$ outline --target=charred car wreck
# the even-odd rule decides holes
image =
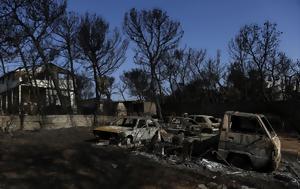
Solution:
[[[190,118],[197,122],[198,124],[204,126],[202,127],[213,128],[211,129],[215,132],[218,131],[220,126],[221,120],[221,119],[213,117],[214,116],[204,115],[190,115],[189,118]]]
[[[238,112],[230,111],[226,111],[218,133],[201,133],[198,135],[190,137],[179,134],[174,136],[172,141],[176,141],[176,145],[180,148],[165,149],[165,152],[169,152],[174,154],[173,149],[175,149],[180,152],[182,157],[190,159],[193,156],[197,157],[211,154],[215,160],[222,161],[226,164],[231,165],[245,169],[251,169],[263,171],[272,171],[278,168],[281,158],[281,145],[279,139],[268,120],[264,115],[258,114]]]
[[[154,153],[160,153],[164,155],[174,155],[182,157],[182,160],[191,159],[191,157],[204,157],[208,155],[217,161],[223,161],[226,165],[231,165],[245,169],[251,169],[267,171],[272,171],[278,168],[281,158],[281,145],[279,139],[265,115],[230,111],[226,111],[217,133],[213,132],[202,132],[204,128],[209,128],[196,125],[200,129],[192,131],[188,128],[192,128],[194,120],[190,118],[185,118],[179,117],[172,119],[173,123],[166,126],[164,130],[160,127],[159,123],[151,118],[143,117],[123,117],[118,119],[109,126],[96,127],[93,131],[95,136],[100,139],[105,139],[120,144],[128,144],[143,141],[148,141],[144,143],[152,149],[160,149]],[[182,125],[184,120],[187,125]],[[197,132],[196,135],[191,133]]]
[[[190,118],[182,117],[175,117],[171,119],[169,123],[165,124],[165,126],[164,128],[169,132],[174,134],[178,134],[183,133],[188,136],[195,135],[202,133],[212,133],[213,131],[213,129],[211,125],[204,124],[200,124],[198,123],[194,120]]]
[[[138,142],[142,141],[151,140],[160,128],[160,126],[158,122],[151,118],[145,117],[139,117],[125,116],[127,117],[123,117],[119,118],[111,123],[110,125],[106,126],[102,126],[98,127],[93,130],[94,135],[99,139],[103,140],[107,140],[111,143],[124,144],[129,144]]]
[[[262,169],[266,168],[269,170],[274,170],[278,168],[281,158],[281,144],[279,139],[272,127],[270,123],[264,115],[258,114],[247,113],[227,111],[224,116],[220,134],[220,138],[218,146],[218,151],[221,156],[228,161],[233,164],[239,164],[243,166],[250,166],[256,169]]]

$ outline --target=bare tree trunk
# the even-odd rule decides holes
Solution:
[[[95,93],[96,97],[95,100],[96,100],[95,104],[96,108],[94,112],[94,119],[93,123],[95,127],[98,123],[97,122],[97,116],[99,112],[99,109],[101,97],[100,97],[98,89],[99,89],[99,85],[97,77],[97,73],[96,68],[94,63],[93,66],[94,64],[93,69],[93,74],[95,85]]]
[[[60,103],[62,107],[64,112],[66,112],[67,103],[66,103],[61,91],[57,77],[54,74],[49,67],[49,63],[38,41],[32,36],[33,37],[31,37],[38,52],[38,53],[42,60],[45,66],[46,73],[49,73],[50,76],[53,81],[54,86],[60,101]]]
[[[70,50],[70,48],[68,48],[68,52],[70,67],[70,71],[72,75],[71,75],[73,86],[73,90],[75,98],[75,102],[74,106],[76,107],[76,112],[78,109],[77,105],[78,107],[79,98],[78,94],[76,81],[74,68],[74,64],[72,54]]]
[[[3,73],[4,76],[6,73],[5,69],[5,65],[2,55],[0,58],[1,58],[1,62]],[[8,83],[9,82],[5,81],[6,85],[6,90],[5,94],[7,97],[8,93]],[[1,108],[2,110],[2,107]]]
[[[38,112],[41,114],[43,114],[43,103],[41,99],[40,92],[38,88],[38,86],[35,75],[35,64],[33,61],[32,70],[32,78],[30,72],[28,69],[28,65],[24,55],[22,51],[18,45],[17,47],[18,51],[20,55],[26,74],[30,83],[31,88],[28,90],[32,91],[37,98],[37,104]]]
[[[71,103],[72,105],[71,99],[70,84],[69,82],[70,78],[69,74],[68,72],[66,80],[67,88],[68,102],[69,100],[68,105],[68,109],[70,106],[72,110],[72,108]],[[68,113],[74,113],[72,111]]]
[[[162,119],[163,115],[162,117],[162,112],[160,102],[159,96],[157,94],[155,83],[156,79],[155,72],[155,68],[152,63],[151,66],[151,81],[150,85],[152,93],[153,93],[153,97],[155,102],[157,115],[159,119]]]

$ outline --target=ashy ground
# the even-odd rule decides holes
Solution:
[[[5,188],[14,188],[18,189],[27,188],[64,188],[79,189],[84,188],[88,189],[97,188],[205,188],[204,184],[209,188],[217,187],[222,188],[222,184],[228,188],[240,188],[240,186],[245,185],[258,188],[268,186],[273,186],[273,188],[283,188],[289,185],[281,181],[285,179],[273,180],[269,180],[269,173],[265,179],[256,179],[261,177],[261,175],[245,178],[242,172],[231,172],[232,174],[225,174],[218,172],[213,172],[204,167],[198,168],[192,164],[173,165],[165,160],[161,160],[150,155],[145,155],[142,153],[133,152],[127,149],[111,146],[96,146],[90,128],[68,128],[70,129],[48,130],[44,130],[33,132],[17,132],[12,136],[4,134],[0,135],[0,189]],[[294,144],[299,142],[295,139],[286,141],[293,143],[293,149],[289,149],[289,157],[288,161],[297,161],[296,154],[298,146]],[[267,174],[260,173],[264,176]]]

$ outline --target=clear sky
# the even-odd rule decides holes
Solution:
[[[226,63],[228,60],[228,43],[238,32],[241,27],[246,24],[256,23],[261,24],[265,21],[269,20],[278,24],[278,29],[282,32],[280,49],[285,52],[290,57],[295,60],[300,58],[300,0],[68,0],[68,9],[79,13],[92,12],[100,15],[109,22],[111,27],[117,27],[121,28],[125,12],[134,7],[138,9],[143,9],[160,8],[166,11],[170,17],[181,22],[184,32],[184,36],[181,41],[181,46],[185,46],[195,48],[203,48],[207,49],[210,56],[215,56],[217,49],[220,49],[222,54],[222,62]],[[132,51],[130,48],[127,53],[127,59],[125,63],[114,75],[116,77],[125,70],[127,70],[135,66],[132,62]]]

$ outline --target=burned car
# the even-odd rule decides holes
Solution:
[[[169,123],[166,124],[165,129],[169,132],[175,134],[183,133],[186,135],[195,135],[203,132],[204,133],[212,133],[213,131],[212,127],[211,127],[208,125],[201,125],[197,123],[197,122],[190,118],[182,117],[175,117],[171,119]]]
[[[116,143],[121,144],[119,143],[128,144],[143,141],[152,139],[155,134],[160,128],[160,126],[157,121],[149,117],[127,116],[123,117],[121,117],[112,122],[110,125],[97,127],[93,130],[93,134],[94,134],[96,138],[103,140],[107,140],[111,142],[112,143]]]
[[[204,154],[208,155],[208,152],[212,152],[211,155],[215,155],[217,159],[226,163],[243,169],[250,170],[252,169],[267,172],[276,170],[279,166],[281,159],[281,144],[279,138],[265,115],[260,114],[231,111],[225,112],[223,120],[218,133],[201,133],[195,137],[183,137],[180,135],[175,135],[173,139],[177,139],[178,150],[182,157],[201,156]],[[171,147],[172,150],[177,148]],[[177,129],[181,128],[179,125]],[[165,151],[169,151],[167,148]]]
[[[239,112],[227,111],[224,116],[223,122],[220,133],[220,138],[218,146],[218,151],[224,160],[225,159],[232,164],[237,164],[240,166],[250,166],[256,169],[266,169],[272,171],[277,169],[279,165],[281,158],[281,144],[279,138],[276,134],[267,118],[263,114],[258,114]]]
[[[216,118],[212,116],[206,115],[191,115],[188,117],[194,120],[200,125],[210,127],[212,128],[214,132],[218,131],[220,126],[221,120],[221,119]]]

